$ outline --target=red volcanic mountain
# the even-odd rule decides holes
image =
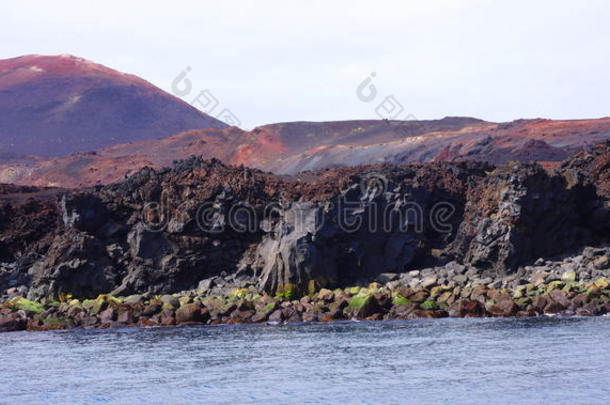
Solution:
[[[552,120],[520,120],[507,123],[493,123],[470,118],[451,117],[439,120],[423,121],[386,121],[298,122],[265,125],[248,132],[235,128],[195,130],[187,131],[165,138],[116,145],[89,153],[80,153],[58,158],[29,157],[0,159],[0,182],[42,186],[77,187],[118,181],[134,171],[146,166],[159,168],[171,165],[173,161],[195,155],[207,158],[215,157],[227,163],[242,164],[282,174],[291,174],[314,169],[369,164],[467,160],[485,160],[494,163],[503,163],[511,160],[540,162],[547,167],[552,167],[574,152],[610,138],[610,119],[556,121]]]
[[[214,127],[224,129],[227,125],[205,114],[138,77],[122,73],[95,63],[69,55],[53,56],[30,55],[11,59],[0,60],[0,153],[47,156],[62,156],[70,153],[94,150],[121,143],[166,137],[185,130]]]

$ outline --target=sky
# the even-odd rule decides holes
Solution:
[[[243,129],[274,122],[393,118],[398,119],[435,119],[447,116],[470,116],[497,122],[523,118],[577,119],[610,116],[610,1],[517,1],[336,1],[111,1],[23,1],[0,3],[0,59],[29,54],[72,54],[146,79],[166,91],[176,93],[189,103],[203,92],[218,101],[212,115],[228,108]],[[176,77],[185,71],[190,88]],[[198,107],[206,112],[213,104],[199,102]]]

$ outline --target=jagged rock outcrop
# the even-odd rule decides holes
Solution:
[[[563,162],[559,170],[562,173],[571,175],[571,177],[578,178],[573,181],[582,181],[578,176],[585,176],[590,183],[594,184],[598,193],[604,200],[606,204],[610,199],[610,140],[596,145],[589,151],[581,151]]]
[[[498,168],[488,175],[469,195],[465,214],[460,226],[456,240],[449,249],[453,256],[465,262],[481,267],[494,269],[498,271],[513,271],[520,265],[541,257],[549,257],[565,252],[569,252],[586,242],[599,243],[603,233],[596,231],[596,225],[592,213],[602,205],[595,195],[595,187],[591,183],[584,181],[569,182],[564,173],[551,175],[535,164],[512,163]]]
[[[174,167],[156,171],[146,167],[121,183],[71,192],[60,191],[15,200],[15,191],[0,195],[0,255],[0,295],[12,288],[27,292],[28,298],[37,300],[69,293],[79,297],[93,297],[103,292],[124,295],[140,293],[163,294],[200,287],[222,289],[229,285],[249,286],[290,297],[322,287],[343,286],[376,279],[380,274],[391,274],[451,263],[465,264],[502,277],[541,258],[571,252],[585,245],[602,246],[608,242],[607,184],[610,149],[607,143],[585,155],[579,154],[552,174],[533,164],[514,163],[498,167],[476,162],[417,164],[405,166],[384,165],[324,170],[289,177],[193,158],[175,163]]]
[[[56,236],[44,256],[30,267],[28,272],[32,280],[28,297],[35,299],[43,297],[56,297],[62,293],[70,293],[76,296],[85,297],[96,296],[112,289],[116,282],[117,272],[107,254],[103,242],[92,235],[73,229],[68,229],[65,233]]]
[[[363,171],[352,178],[349,187],[339,191],[332,199],[316,202],[293,202],[284,207],[276,224],[263,238],[258,249],[259,261],[262,265],[260,286],[271,291],[297,290],[302,293],[305,287],[326,286],[369,279],[383,272],[398,272],[443,259],[432,256],[432,251],[445,246],[455,233],[458,218],[463,210],[466,185],[483,175],[486,165],[439,165],[428,167],[381,168]],[[446,213],[451,209],[451,215],[447,221],[438,221],[437,215]]]

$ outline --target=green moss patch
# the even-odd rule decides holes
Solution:
[[[394,297],[392,301],[394,306],[401,306],[410,304],[410,300],[400,295],[398,295]]]
[[[356,295],[360,292],[361,288],[362,287],[357,286],[346,289],[346,292],[352,295]]]
[[[60,319],[56,318],[48,317],[50,318],[46,318],[42,321],[45,326],[49,326],[53,327],[60,326],[62,325],[62,321]]]
[[[33,314],[37,314],[43,312],[45,308],[42,304],[35,302],[31,301],[21,297],[17,297],[10,302],[10,304],[14,309],[18,310],[22,310],[28,313]]]
[[[277,289],[276,296],[276,297],[282,299],[290,301],[291,300],[295,298],[296,298],[298,289],[297,289],[295,285],[291,284],[287,284]]]
[[[435,310],[439,309],[439,308],[438,304],[434,301],[424,301],[419,307],[425,310]]]
[[[91,314],[95,315],[101,312],[107,308],[110,303],[119,304],[123,302],[118,298],[104,294],[100,294],[95,300],[92,307]],[[83,302],[83,306],[84,305],[87,300]]]
[[[601,289],[607,289],[610,285],[610,281],[605,277],[601,277],[597,280],[596,280],[594,284]]]
[[[245,298],[250,292],[248,288],[240,288],[234,290],[230,293],[229,297],[233,298],[233,297],[241,299]]]
[[[348,310],[356,312],[358,311],[364,306],[370,302],[372,298],[372,294],[360,294],[353,296],[347,308]]]
[[[546,289],[546,293],[550,293],[552,291],[556,289],[562,289],[565,285],[566,284],[562,281],[553,281],[551,282],[550,282]]]

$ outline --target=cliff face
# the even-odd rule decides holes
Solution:
[[[197,287],[200,281],[219,276],[227,283],[249,283],[272,293],[302,294],[312,287],[343,286],[375,278],[382,273],[397,273],[456,260],[503,276],[538,259],[568,253],[585,245],[605,245],[610,225],[608,213],[608,163],[610,159],[610,143],[604,143],[587,153],[577,154],[552,174],[533,164],[513,163],[497,167],[474,162],[371,166],[331,169],[291,176],[278,176],[252,169],[224,165],[215,160],[187,159],[166,170],[143,169],[120,184],[77,191],[4,188],[0,195],[1,291],[14,287],[26,290],[29,298],[53,297],[65,292],[86,298],[109,292],[118,295],[147,292],[163,294]]]

